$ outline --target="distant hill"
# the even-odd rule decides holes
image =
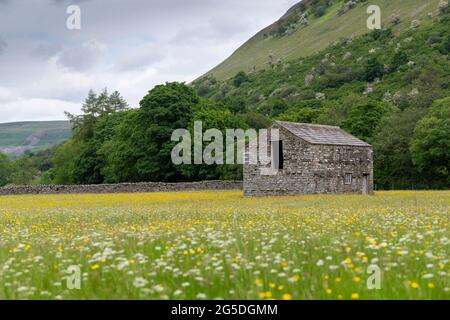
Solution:
[[[36,151],[48,148],[67,140],[71,135],[70,123],[67,121],[48,121],[44,122],[26,122],[4,123],[0,124],[0,151],[9,155],[14,158],[28,151]]]
[[[392,27],[395,33],[409,29],[413,20],[420,20],[424,23],[429,23],[431,19],[425,19],[430,12],[435,13],[440,0],[373,0],[369,1],[363,0],[346,1],[348,0],[304,0],[294,6],[279,20],[258,33],[244,44],[226,60],[206,74],[212,75],[219,81],[226,80],[236,75],[239,71],[250,72],[269,68],[271,64],[289,61],[298,58],[305,57],[318,52],[343,38],[350,38],[370,31],[367,27],[367,20],[369,16],[366,11],[369,5],[378,5],[381,9],[383,26],[391,25],[391,15],[398,15],[401,19],[400,23]],[[349,8],[348,3],[354,3]]]

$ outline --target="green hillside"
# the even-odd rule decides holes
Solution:
[[[396,33],[410,28],[412,20],[419,20],[423,23],[429,23],[426,18],[429,13],[437,14],[439,0],[373,0],[369,2],[365,0],[354,1],[356,6],[341,14],[343,6],[350,1],[336,0],[304,0],[292,8],[278,21],[261,31],[242,46],[227,59],[207,74],[212,75],[218,80],[224,80],[234,76],[240,71],[248,72],[267,68],[272,64],[283,62],[315,53],[338,41],[342,38],[350,38],[368,32],[366,20],[369,16],[366,12],[368,5],[378,5],[381,9],[383,26],[391,25],[391,15],[399,15],[401,19],[399,24],[392,26]],[[301,19],[302,14],[306,14],[306,23]]]
[[[27,151],[35,151],[45,149],[60,143],[70,138],[71,134],[70,125],[68,121],[50,121],[46,122],[26,122],[6,123],[0,124],[0,151],[9,154],[13,157],[22,154]]]
[[[375,146],[375,177],[378,188],[449,187],[450,147],[449,143],[450,129],[450,23],[449,10],[437,10],[439,1],[421,2],[414,12],[426,13],[434,9],[432,15],[425,14],[414,26],[407,22],[402,33],[394,23],[386,24],[384,28],[350,38],[342,38],[320,51],[305,57],[282,61],[264,69],[251,72],[239,72],[229,79],[222,81],[211,75],[195,81],[193,85],[199,95],[212,100],[239,116],[252,128],[261,128],[276,120],[337,125],[363,140]],[[406,8],[413,9],[408,5],[417,1],[391,1],[406,4]],[[354,23],[346,21],[341,28],[354,27]],[[231,68],[230,76],[238,69]],[[242,57],[241,65],[248,62]],[[323,27],[334,22],[329,20]]]

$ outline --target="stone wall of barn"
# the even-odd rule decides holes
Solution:
[[[283,142],[284,168],[273,175],[266,175],[262,173],[271,167],[271,163],[265,166],[248,164],[250,155],[247,148],[244,170],[244,196],[249,197],[277,196],[311,194],[363,194],[363,177],[368,174],[368,193],[373,194],[373,151],[371,147],[342,146],[328,145],[313,145],[297,137],[282,127],[274,126],[279,128],[280,137]],[[345,184],[345,173],[352,173],[352,182],[349,186]],[[270,148],[266,147],[270,156]]]

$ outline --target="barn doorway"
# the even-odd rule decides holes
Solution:
[[[362,192],[364,195],[368,195],[369,193],[369,174],[365,174],[363,175],[362,184]]]

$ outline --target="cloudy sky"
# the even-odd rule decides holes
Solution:
[[[154,85],[168,81],[191,81],[206,72],[226,58],[245,41],[261,29],[277,19],[299,0],[0,0],[0,122],[64,119],[64,111],[78,112],[81,104],[90,88],[99,91],[106,86],[110,91],[119,90],[132,107],[137,107],[140,100]],[[81,8],[81,30],[69,30],[66,26],[69,16],[67,7],[74,4]]]

